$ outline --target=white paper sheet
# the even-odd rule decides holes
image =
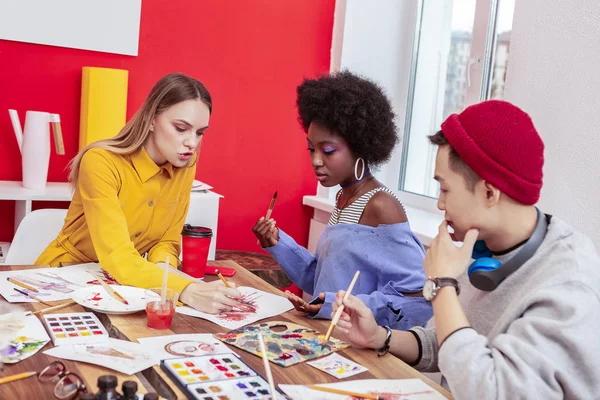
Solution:
[[[196,356],[201,356],[209,354],[231,353],[231,350],[219,340],[214,338],[212,334],[174,334],[176,335],[158,336],[154,337],[138,338],[138,342],[143,345],[145,350],[150,351],[157,363],[164,359],[181,357]]]
[[[240,287],[238,288],[242,295],[242,303],[244,307],[241,309],[234,309],[233,311],[216,315],[204,313],[187,306],[177,307],[176,311],[183,314],[208,320],[214,323],[229,329],[235,329],[260,320],[281,314],[293,308],[292,303],[284,297],[276,295],[248,287]]]
[[[12,313],[0,315],[0,330],[6,330],[10,332],[12,337],[0,349],[0,360],[5,363],[15,363],[31,356],[35,354],[49,342],[50,338],[40,320],[34,315],[25,316],[24,312]]]
[[[157,364],[150,351],[146,350],[142,344],[110,338],[107,342],[92,344],[66,345],[55,347],[44,352],[44,354],[59,358],[90,363],[108,368],[129,375],[134,374]]]
[[[213,189],[213,186],[207,184],[203,182],[196,180],[194,180],[193,183],[192,187],[192,191],[205,191]]]
[[[26,270],[12,271],[4,271],[0,272],[0,293],[7,301],[12,303],[19,302],[36,302],[36,301],[14,290],[14,288],[28,292],[45,301],[53,301],[71,299],[74,292],[79,289],[89,284],[97,283],[96,279],[86,271],[92,270],[97,272],[106,277],[105,281],[108,283],[117,283],[110,276],[102,271],[98,263],[89,263],[59,268],[42,268]],[[7,278],[12,278],[35,288],[39,291],[37,292],[30,291],[8,281]]]
[[[363,366],[336,353],[330,355],[313,361],[309,361],[306,363],[339,379],[345,378],[359,374],[369,370]]]
[[[364,394],[371,394],[378,395],[387,400],[445,400],[446,398],[419,379],[404,379],[392,380],[366,379],[364,380],[355,380],[329,384],[319,384],[318,386],[334,388]],[[316,390],[304,385],[292,385],[282,384],[278,387],[294,400],[337,400],[344,399],[344,395],[330,393]],[[347,396],[347,400],[353,397]]]

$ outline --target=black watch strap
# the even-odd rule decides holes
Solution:
[[[447,286],[454,286],[456,290],[457,295],[461,294],[460,293],[460,285],[458,281],[456,279],[448,277],[437,277],[433,279],[435,283],[439,288]]]

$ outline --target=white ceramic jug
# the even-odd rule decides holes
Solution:
[[[21,125],[18,114],[16,110],[9,109],[9,113],[15,134],[22,156],[22,184],[24,188],[38,189],[45,188],[47,181],[50,153],[50,136],[49,123],[52,123],[57,155],[64,155],[64,148],[60,123],[60,116],[57,114],[51,114],[47,112],[27,111],[25,120],[24,133],[21,129]]]

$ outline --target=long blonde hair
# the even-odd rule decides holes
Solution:
[[[197,99],[205,103],[212,114],[212,100],[210,94],[206,88],[200,81],[180,73],[171,73],[160,79],[154,86],[140,108],[115,137],[98,141],[90,144],[81,150],[69,163],[69,180],[75,188],[77,184],[81,160],[86,151],[93,148],[101,148],[120,155],[128,155],[137,152],[145,142],[150,134],[150,127],[154,117],[174,105],[183,101]]]

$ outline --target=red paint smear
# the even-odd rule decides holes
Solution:
[[[247,296],[251,296],[257,293],[250,293],[252,294],[242,296],[237,306],[237,308],[230,311],[224,312],[218,315],[219,319],[235,322],[243,321],[245,319],[251,314],[255,314],[257,310],[257,304],[255,300],[249,299],[248,300]]]
[[[285,339],[292,338],[300,338],[301,340],[302,336],[303,335],[297,334],[288,334],[280,336]]]
[[[235,339],[237,338],[237,334],[222,334],[220,335],[222,338],[229,339]]]

